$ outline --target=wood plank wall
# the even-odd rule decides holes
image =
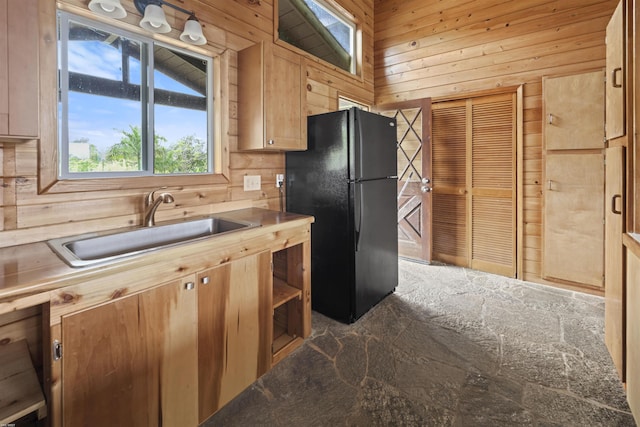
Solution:
[[[541,184],[543,167],[542,144],[542,76],[570,74],[605,68],[605,27],[619,0],[517,0],[441,0],[435,3],[418,0],[375,0],[374,9],[375,33],[375,103],[380,104],[427,97],[439,99],[456,98],[498,88],[523,85],[524,101],[524,150],[523,179],[524,188],[523,279],[541,282],[542,191]]]
[[[250,153],[237,151],[237,100],[236,75],[237,51],[261,40],[274,42],[273,20],[274,0],[179,0],[180,7],[195,11],[210,42],[228,50],[230,62],[227,108],[229,112],[228,134],[223,136],[229,142],[229,183],[206,186],[170,188],[176,199],[176,204],[162,206],[158,211],[157,220],[171,219],[251,206],[279,209],[278,190],[275,186],[275,173],[284,173],[284,155],[280,153]],[[123,227],[141,223],[143,194],[149,189],[78,192],[55,194],[38,194],[38,140],[17,144],[0,141],[0,247],[4,247],[84,232]],[[370,104],[373,100],[373,0],[339,0],[340,5],[355,17],[362,27],[363,64],[361,76],[356,77],[307,57],[308,79],[308,115],[335,110],[339,94]],[[261,175],[262,182],[261,191],[243,192],[243,175]],[[140,18],[131,0],[121,0],[129,14],[121,25],[136,25]],[[61,0],[57,3],[63,7],[87,11],[88,0]],[[169,8],[165,8],[168,19],[181,29],[185,17]],[[57,132],[54,128],[40,128],[42,137],[54,138]],[[57,70],[40,68],[40,72],[55,74]],[[49,92],[40,94],[44,97],[56,96]],[[55,0],[41,0],[50,4]]]

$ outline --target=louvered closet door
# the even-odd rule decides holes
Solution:
[[[462,266],[514,277],[516,272],[516,94],[503,94],[491,96],[432,104],[433,194],[433,259]]]
[[[471,190],[471,267],[477,269],[512,277],[516,274],[515,208],[516,204],[515,166],[516,128],[515,93],[472,100]]]
[[[469,262],[468,250],[467,203],[466,153],[467,139],[467,111],[466,100],[440,103],[432,105],[432,172],[433,177],[432,204],[432,234],[433,238],[432,259],[461,266],[467,266]]]

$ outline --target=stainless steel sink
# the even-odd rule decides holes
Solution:
[[[225,219],[217,217],[209,217],[200,219],[191,220],[150,227],[136,228],[103,233],[91,233],[49,240],[48,244],[66,263],[73,267],[79,267],[101,263],[148,252],[235,231],[256,227],[258,224]]]

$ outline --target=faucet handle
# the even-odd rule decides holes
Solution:
[[[169,187],[165,186],[162,186],[151,191],[147,194],[145,199],[146,203],[146,206],[150,206],[153,202],[155,197],[155,193],[158,191],[167,189]]]

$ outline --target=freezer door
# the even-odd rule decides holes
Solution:
[[[350,140],[350,153],[353,153],[354,167],[351,179],[373,179],[397,176],[397,135],[395,119],[353,108],[349,111],[351,115],[350,126],[350,132],[352,136]]]
[[[360,317],[396,288],[398,281],[398,252],[396,179],[383,179],[363,182],[355,184],[354,205],[355,257],[355,273],[354,320]]]

